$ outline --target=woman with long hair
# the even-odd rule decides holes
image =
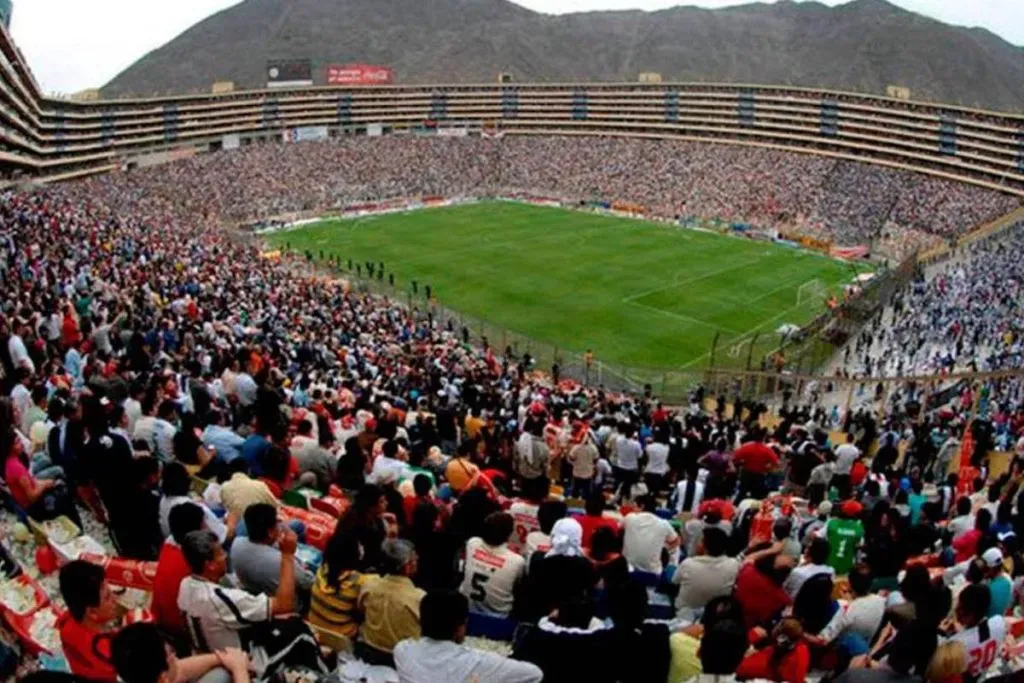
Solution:
[[[357,637],[361,615],[357,605],[360,589],[367,579],[373,576],[359,571],[361,560],[360,544],[354,536],[336,533],[330,540],[325,550],[324,557],[312,587],[309,620],[312,625],[351,639]]]
[[[387,537],[389,532],[387,523],[384,518],[387,508],[386,498],[381,488],[372,484],[365,484],[357,493],[351,507],[340,520],[332,537],[347,536],[354,537],[361,547],[360,559],[357,567],[363,571],[377,570],[381,556],[381,545]]]
[[[347,490],[357,490],[365,483],[367,460],[357,437],[353,436],[344,442],[344,453],[339,459],[336,472],[336,481],[341,488]]]
[[[967,649],[963,642],[955,640],[948,640],[937,647],[928,666],[925,676],[926,683],[954,683],[961,680],[962,675],[967,672],[968,664]]]
[[[22,440],[13,429],[7,429],[0,437],[0,451],[4,459],[3,477],[9,488],[15,503],[34,519],[41,521],[49,520],[64,515],[81,528],[82,524],[80,517],[66,486],[59,480],[38,480],[30,473],[28,457]]]
[[[181,418],[180,429],[173,435],[173,447],[175,459],[197,472],[206,468],[214,456],[201,440],[197,417],[194,413],[184,413]]]
[[[83,481],[93,485],[108,519],[110,534],[120,554],[137,559],[153,559],[160,540],[158,500],[144,491],[143,468],[134,460],[131,444],[124,435],[111,428],[110,419],[117,419],[119,428],[125,419],[122,410],[108,412],[105,402],[91,397],[82,401],[85,427],[85,440],[81,454],[81,471]]]
[[[5,433],[9,430],[13,431],[22,444],[29,461],[28,466],[31,474],[39,480],[65,480],[65,475],[63,468],[53,464],[49,457],[44,451],[32,452],[32,440],[18,428],[21,416],[10,397],[0,397],[0,433]]]
[[[442,527],[439,508],[430,502],[420,502],[413,511],[411,523],[407,533],[408,539],[415,545],[418,557],[417,572],[414,582],[418,587],[428,591],[445,590],[454,590],[458,584],[455,573],[460,546],[454,536]]]

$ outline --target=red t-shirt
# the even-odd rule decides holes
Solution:
[[[955,552],[955,559],[956,563],[967,561],[976,554],[978,543],[982,535],[980,531],[976,529],[972,529],[953,541],[952,546]]]
[[[65,347],[69,347],[75,342],[81,340],[81,336],[77,322],[69,315],[65,315],[62,324],[62,339]]]
[[[733,505],[730,501],[722,499],[710,499],[702,502],[698,509],[697,518],[703,518],[705,514],[712,511],[716,511],[724,521],[728,521],[732,520],[735,514],[735,509]]]
[[[856,460],[851,468],[850,479],[851,485],[855,487],[860,486],[867,477],[869,471],[867,466],[862,460]]]
[[[756,474],[767,474],[780,465],[780,459],[770,447],[760,442],[748,442],[734,452],[733,460],[736,465],[742,465],[746,471]]]
[[[607,527],[618,533],[620,528],[619,524],[616,520],[599,516],[583,515],[576,515],[572,516],[578,521],[582,528],[582,546],[588,548],[591,546],[591,540],[594,533],[598,528]]]
[[[745,657],[736,671],[736,677],[743,680],[754,679],[764,679],[786,683],[805,683],[810,663],[810,651],[807,643],[801,642],[796,644],[793,650],[782,656],[778,663],[773,665],[771,659],[775,646],[770,646]]]
[[[112,631],[105,632],[95,631],[76,621],[71,617],[70,612],[65,612],[58,624],[63,652],[73,674],[95,681],[117,681],[117,676],[111,661],[111,641],[116,632]]]
[[[171,542],[166,542],[162,547],[158,560],[154,584],[153,598],[151,608],[157,624],[163,628],[175,634],[184,634],[186,626],[183,615],[177,604],[180,585],[183,579],[191,575],[191,570],[179,546]]]
[[[412,526],[415,509],[422,503],[428,503],[433,505],[437,505],[430,495],[424,497],[412,496],[405,496],[403,499],[403,509],[407,523]]]
[[[21,482],[27,477],[30,481],[34,481],[29,471],[22,461],[16,457],[6,458],[4,472],[4,478],[10,489],[13,497],[18,506],[25,509],[31,507],[31,501],[28,496],[28,492],[23,487]]]
[[[767,624],[785,607],[791,603],[791,598],[780,586],[759,571],[752,565],[748,564],[743,566],[738,574],[735,589],[735,596],[743,608],[744,624],[747,629],[757,626]]]
[[[281,483],[267,477],[260,477],[259,480],[265,484],[273,496],[279,500],[282,498],[284,489]]]

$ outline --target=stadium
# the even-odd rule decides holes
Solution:
[[[0,274],[0,438],[5,466],[0,475],[0,675],[9,680],[121,680],[131,683],[231,680],[533,681],[890,680],[1013,680],[1024,667],[1020,581],[1024,568],[1022,344],[1024,115],[886,95],[785,85],[664,81],[646,73],[640,82],[524,82],[400,84],[391,67],[275,58],[260,66],[267,82],[254,90],[210,77],[210,93],[111,98],[46,96],[7,28],[0,24]]]

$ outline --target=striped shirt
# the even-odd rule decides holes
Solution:
[[[357,600],[362,586],[371,578],[376,578],[371,574],[362,574],[354,570],[344,571],[339,574],[336,588],[327,582],[326,565],[322,565],[319,569],[311,591],[311,606],[308,619],[313,625],[354,639],[358,633],[359,625],[359,611],[357,607]]]

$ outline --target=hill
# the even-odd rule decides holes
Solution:
[[[263,87],[267,59],[310,57],[319,83],[327,64],[356,62],[392,65],[399,83],[450,82],[493,82],[499,71],[511,72],[518,81],[632,81],[643,71],[660,72],[665,79],[788,84],[882,93],[890,83],[910,88],[914,98],[1009,110],[1024,109],[1024,50],[985,30],[953,27],[878,0],[858,0],[833,8],[814,2],[759,3],[715,10],[682,6],[655,12],[630,11],[581,13],[557,16],[536,13],[505,0],[245,0],[198,23],[168,43],[143,57],[103,87],[104,97],[206,92],[214,80],[231,80],[240,88]]]

